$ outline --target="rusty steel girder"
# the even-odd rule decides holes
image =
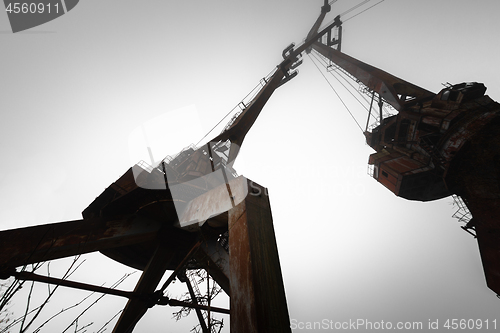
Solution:
[[[126,246],[139,243],[149,242],[155,239],[161,226],[159,222],[135,215],[130,215],[117,218],[100,218],[86,219],[8,230],[0,232],[0,244],[2,244],[2,251],[0,251],[0,271],[8,271],[16,267],[38,262],[56,259],[110,248]]]
[[[229,211],[229,254],[231,297],[231,332],[244,333],[256,333],[267,332],[271,333],[291,332],[290,324],[276,241],[273,226],[270,204],[267,189],[248,180],[248,185],[251,190],[248,196],[234,208]]]

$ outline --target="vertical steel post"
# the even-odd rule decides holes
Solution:
[[[245,199],[229,211],[229,246],[230,288],[231,292],[230,305],[231,320],[230,324],[231,332],[236,333],[291,332],[285,293],[272,219],[270,204],[267,194],[267,189],[247,179],[249,192]]]

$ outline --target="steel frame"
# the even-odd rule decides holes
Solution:
[[[181,306],[221,313],[231,314],[231,332],[243,333],[272,332],[291,332],[286,300],[267,189],[243,177],[239,177],[208,192],[198,202],[202,205],[212,197],[217,199],[229,184],[239,194],[237,203],[226,214],[229,233],[229,256],[228,269],[217,264],[210,238],[199,240],[193,244],[164,284],[157,290],[158,284],[165,272],[168,265],[177,253],[171,248],[159,242],[134,291],[124,291],[39,275],[34,273],[15,271],[15,267],[48,259],[55,259],[93,251],[121,246],[141,241],[165,238],[165,231],[156,223],[136,217],[128,217],[122,220],[86,219],[12,230],[0,232],[0,241],[4,242],[4,246],[14,251],[4,251],[0,256],[1,277],[13,276],[17,279],[41,282],[113,295],[128,298],[129,300],[113,331],[117,333],[132,332],[136,324],[149,308],[155,305]],[[230,295],[231,310],[170,299],[162,295],[165,289],[186,266],[189,260],[194,258]],[[241,193],[249,193],[243,199]],[[248,191],[240,191],[247,186]],[[199,211],[195,206],[193,212]]]

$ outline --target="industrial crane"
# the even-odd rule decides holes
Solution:
[[[237,210],[249,191],[265,190],[254,184],[249,188],[246,179],[237,176],[232,166],[246,135],[254,123],[266,103],[276,89],[296,76],[295,68],[301,64],[301,53],[324,35],[328,35],[339,24],[338,20],[318,32],[313,33],[299,47],[292,44],[283,51],[283,60],[272,73],[263,79],[258,92],[227,125],[221,133],[200,147],[188,147],[173,158],[167,157],[155,166],[134,165],[100,194],[82,213],[83,219],[74,221],[3,231],[0,235],[3,250],[0,256],[0,271],[3,278],[13,276],[18,279],[37,281],[111,294],[130,298],[115,327],[114,332],[132,332],[136,324],[149,308],[155,305],[184,306],[229,314],[229,310],[172,300],[163,294],[168,285],[185,269],[205,268],[232,299],[237,299],[234,293],[238,280],[231,276],[242,272],[229,272],[229,258],[234,264],[239,259],[235,255],[241,242],[230,241],[238,227],[228,230],[231,211]],[[15,270],[15,267],[94,251],[98,251],[121,263],[143,271],[141,278],[133,292],[120,291],[63,280]],[[287,308],[272,224],[270,228],[262,237],[270,237],[264,248],[249,250],[269,252],[263,263],[271,267],[271,272],[262,276],[270,280],[269,291],[261,294],[271,298],[261,302],[268,304],[275,300],[274,313],[261,306],[256,309],[260,329],[277,323],[279,331],[290,331]],[[239,307],[246,307],[247,299],[243,298],[231,306],[231,314],[237,313],[230,325],[240,332],[245,323],[238,324]],[[330,8],[326,1],[316,24],[317,28]],[[174,271],[169,278],[158,290],[158,285],[166,270]],[[264,207],[258,208],[270,216],[269,199],[262,199]],[[246,265],[248,249],[242,249],[241,259]],[[256,290],[266,284],[253,281]],[[276,322],[276,312],[280,318]]]
[[[454,194],[461,197],[474,217],[465,225],[477,238],[487,284],[495,293],[500,294],[500,238],[498,238],[500,199],[499,177],[500,173],[500,105],[485,94],[486,88],[483,83],[471,82],[449,84],[437,94],[417,86],[349,56],[323,42],[314,42],[312,48],[362,85],[372,95],[370,114],[375,98],[379,107],[378,125],[371,130],[365,130],[366,143],[377,152],[370,155],[368,164],[372,166],[372,176],[396,195],[409,200],[428,201],[440,199]],[[384,118],[382,107],[385,103],[397,110],[397,114]]]
[[[303,43],[297,46],[292,44],[283,51],[283,60],[270,75],[263,79],[259,91],[251,101],[243,106],[221,133],[200,147],[188,147],[173,158],[166,158],[155,166],[134,165],[100,194],[82,213],[82,220],[3,231],[0,236],[4,251],[0,254],[0,271],[3,277],[15,276],[20,279],[41,281],[108,293],[130,298],[113,332],[131,332],[150,306],[165,304],[206,308],[169,299],[162,292],[183,268],[210,268],[210,274],[228,294],[232,294],[227,262],[221,264],[216,260],[228,257],[228,211],[237,207],[246,194],[233,167],[234,162],[246,136],[268,100],[276,89],[296,76],[303,52],[317,52],[365,87],[371,95],[370,117],[374,101],[379,106],[378,125],[371,130],[365,129],[366,142],[377,152],[370,155],[369,164],[373,166],[372,176],[396,195],[409,200],[428,201],[456,194],[462,197],[475,218],[467,225],[477,236],[488,287],[500,294],[499,251],[496,216],[500,208],[500,191],[498,182],[500,145],[498,132],[500,105],[484,95],[486,90],[482,83],[462,83],[448,86],[436,94],[360,61],[341,52],[342,21],[339,16],[323,30],[319,28],[332,6],[325,0],[319,16]],[[14,270],[19,266],[98,250],[118,262],[143,271],[134,292],[124,292],[63,281]],[[392,106],[398,114],[383,118],[382,108],[384,104]],[[161,288],[157,287],[166,270],[175,271]],[[194,253],[204,241],[207,249],[202,255]],[[289,324],[279,331],[290,331]],[[213,307],[212,311],[228,312]]]

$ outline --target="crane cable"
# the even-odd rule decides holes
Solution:
[[[318,69],[322,75],[328,83],[332,88],[353,118],[358,126],[363,131],[363,130],[346,105],[335,90],[326,77],[316,64],[312,59],[310,55],[308,54],[309,57]],[[227,113],[216,125],[201,138],[196,145],[196,146],[210,134],[217,126],[232,113],[234,109],[233,109]],[[365,0],[339,15],[340,16],[347,14],[363,5],[367,3],[372,0]],[[363,13],[379,4],[385,0],[380,0],[380,1],[364,10],[345,20],[342,22],[345,22]],[[332,0],[328,4],[330,5],[339,0]],[[332,21],[327,24],[330,24],[334,21]]]
[[[216,127],[220,125],[224,119],[226,119],[232,112],[233,114],[234,109],[235,108],[233,108],[214,126],[197,142],[195,146],[198,147],[198,146],[208,135],[214,131]]]
[[[358,93],[364,101],[365,103],[369,103],[369,101],[365,96],[364,94],[360,93],[352,83],[350,79],[349,81],[344,74],[343,76],[341,71],[338,72],[334,70],[329,72],[333,78],[334,77],[358,102],[369,114],[369,118],[370,116],[370,112],[369,108],[343,83],[342,82],[338,77],[333,74],[335,71],[338,75],[340,77],[352,88],[352,90],[358,91]],[[328,72],[326,61],[317,51],[313,50],[314,52],[313,56],[324,66],[327,70]],[[377,121],[376,117],[372,114],[371,117],[376,121]]]
[[[341,17],[344,16],[344,15],[349,13],[357,8],[358,8],[366,3],[370,1],[371,0],[364,0],[364,1],[355,6],[344,12],[340,14]]]
[[[377,3],[356,14],[353,16],[343,21],[344,22],[345,22],[359,15],[376,6],[384,1],[385,0],[382,0]]]
[[[320,69],[318,65],[314,62],[313,58],[308,54],[309,57],[315,66],[321,74],[331,88],[337,96],[344,106],[352,118],[360,129],[363,134],[365,132],[354,116],[348,107],[345,103],[332,85],[328,80],[324,74]]]
[[[357,5],[356,5],[344,12],[339,15],[338,16],[342,18],[345,15],[349,13],[367,3],[372,0],[365,0],[363,1]],[[374,7],[386,0],[380,0],[380,1],[373,5],[350,17],[344,20],[345,19],[342,20],[344,23]],[[323,27],[329,25],[335,21],[333,20],[332,20],[325,25],[323,25]]]
[[[233,113],[235,113],[235,111],[239,105],[253,93],[258,87],[262,87],[260,82],[253,90],[249,93],[234,107],[214,126],[196,143],[196,147],[211,133],[227,118]],[[264,81],[265,80],[272,76],[276,71],[276,69],[273,69],[269,74],[264,77]],[[254,94],[252,98],[256,96],[256,94]]]
[[[319,57],[319,60],[317,54],[313,54],[313,55],[319,63],[320,62],[331,75],[333,77],[360,103],[360,105],[368,111],[368,109],[365,104],[361,101],[359,99],[352,91],[347,88],[345,84],[341,82],[339,78],[332,73],[337,71],[333,70],[334,71],[328,71],[327,65],[325,63],[323,58]],[[341,77],[350,85],[352,89],[356,89],[352,83],[346,79],[339,73],[338,73],[340,77]],[[360,96],[367,102],[363,95]],[[314,52],[316,53],[315,49]]]

